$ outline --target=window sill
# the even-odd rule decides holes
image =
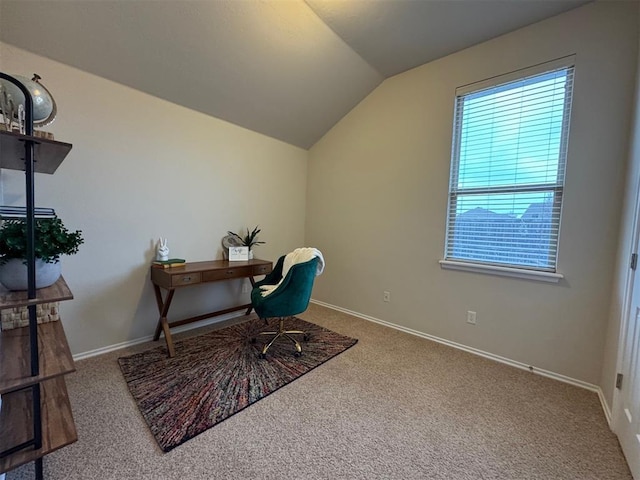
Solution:
[[[493,265],[488,265],[464,262],[448,260],[439,260],[441,268],[494,275],[511,277],[553,283],[558,283],[564,276],[558,273],[536,271],[510,267],[504,267]]]

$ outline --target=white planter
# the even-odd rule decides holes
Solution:
[[[0,281],[8,290],[28,290],[27,272],[27,268],[22,259],[10,259],[5,264],[0,266]],[[61,262],[51,263],[46,263],[40,259],[36,259],[36,289],[48,287],[57,281],[61,274]]]

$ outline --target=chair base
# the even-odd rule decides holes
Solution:
[[[294,344],[295,348],[294,355],[299,356],[302,354],[302,349],[299,341],[291,336],[293,334],[299,334],[303,335],[304,341],[308,340],[308,335],[306,332],[298,330],[285,330],[284,323],[285,319],[292,317],[279,317],[279,327],[278,331],[259,332],[258,335],[273,335],[273,338],[268,343],[263,346],[260,356],[264,358],[268,350],[275,341],[282,337],[289,339]]]

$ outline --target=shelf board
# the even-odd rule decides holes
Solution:
[[[65,382],[63,377],[58,377],[41,383],[42,447],[36,450],[30,447],[24,449],[0,459],[0,473],[6,472],[26,463],[37,459],[60,448],[77,441],[77,434]],[[33,416],[32,393],[30,388],[25,390],[2,395],[2,405],[0,411],[0,425],[2,425],[2,435],[0,435],[0,452],[30,440],[33,436]]]
[[[0,332],[0,395],[58,376],[70,373],[75,371],[75,367],[61,321],[38,324],[39,376],[30,376],[29,326]]]
[[[23,171],[25,171],[24,158],[24,141],[31,141],[35,143],[34,152],[34,170],[38,173],[53,174],[62,162],[72,148],[72,144],[56,141],[34,136],[28,136],[17,133],[0,130],[0,168]]]
[[[53,302],[73,299],[73,295],[70,290],[62,275],[54,284],[49,287],[36,290],[36,299],[27,299],[27,291],[9,291],[0,284],[0,309],[6,309]]]

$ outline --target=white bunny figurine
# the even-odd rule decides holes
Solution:
[[[166,238],[164,239],[160,237],[158,246],[157,251],[157,260],[161,261],[165,261],[169,259],[169,249],[167,244],[167,240]]]

